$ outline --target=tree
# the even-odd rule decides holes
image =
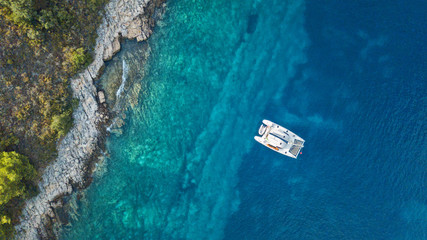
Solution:
[[[32,165],[29,163],[28,158],[22,155],[15,152],[1,152],[0,155],[0,206],[8,202],[13,198],[25,196],[26,190],[26,184],[24,183],[34,179],[36,175],[36,172]]]
[[[11,16],[13,20],[16,24],[26,23],[30,23],[32,21],[35,14],[34,4],[34,0],[0,0],[0,5],[4,6],[8,8],[12,11],[12,15]]]
[[[32,165],[29,162],[27,157],[12,151],[13,152],[0,152],[0,239],[9,239],[13,233],[13,227],[11,223],[10,211],[6,210],[9,208],[7,205],[10,200],[21,197],[25,197],[27,193],[26,188],[26,182],[33,180],[36,176],[36,172]]]

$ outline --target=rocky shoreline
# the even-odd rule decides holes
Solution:
[[[94,61],[88,68],[71,80],[71,86],[74,97],[79,99],[80,104],[73,114],[74,126],[58,146],[58,158],[44,170],[41,182],[38,184],[40,192],[37,196],[27,201],[20,218],[20,222],[16,227],[15,239],[55,239],[56,237],[52,230],[52,224],[60,221],[64,211],[61,207],[63,197],[88,186],[90,182],[93,164],[98,157],[103,147],[106,134],[106,125],[109,121],[110,116],[103,92],[96,89],[94,82],[102,72],[104,66],[104,62],[110,60],[120,49],[120,38],[135,39],[139,41],[144,41],[151,35],[155,22],[156,9],[164,8],[164,0],[111,0],[105,8],[104,19],[97,31],[98,35],[94,52]]]

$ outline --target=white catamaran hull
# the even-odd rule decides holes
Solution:
[[[255,140],[267,147],[277,152],[292,158],[297,158],[300,152],[304,145],[305,141],[294,133],[287,129],[277,124],[267,120],[263,120],[263,124],[260,127],[258,132],[260,136],[254,136]]]

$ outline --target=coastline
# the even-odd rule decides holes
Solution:
[[[86,69],[71,80],[71,87],[75,98],[79,99],[79,107],[73,112],[74,125],[58,146],[58,157],[44,170],[42,178],[38,185],[39,189],[38,195],[26,201],[25,206],[20,217],[20,223],[15,226],[16,232],[15,239],[49,239],[56,238],[52,230],[52,224],[61,218],[58,208],[62,206],[62,198],[79,189],[87,188],[91,181],[92,166],[100,154],[103,147],[106,134],[106,125],[109,121],[109,110],[103,92],[96,89],[94,82],[102,73],[104,62],[110,60],[120,49],[120,39],[123,38],[144,41],[151,35],[155,22],[153,16],[158,8],[164,8],[164,0],[112,0],[106,5],[103,20],[97,31],[98,35],[94,52],[94,60]]]

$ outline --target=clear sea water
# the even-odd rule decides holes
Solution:
[[[125,98],[131,94],[136,95],[123,111],[126,116],[120,134],[111,134],[107,142],[108,156],[95,174],[94,181],[78,202],[70,225],[63,228],[62,239],[296,239],[427,239],[426,138],[427,84],[426,76],[427,2],[423,1],[256,0],[210,0],[189,1],[177,0],[168,2],[166,13],[148,43],[125,42],[122,50],[107,66],[104,78],[116,78],[125,82],[117,93],[110,94],[111,98]],[[298,160],[284,157],[264,147],[253,140],[262,119],[269,119],[291,129],[307,141]],[[142,57],[144,49],[151,53]]]

